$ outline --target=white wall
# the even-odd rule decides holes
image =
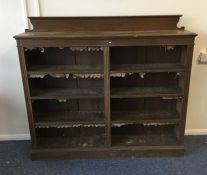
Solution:
[[[21,77],[19,64],[17,51],[15,39],[14,41],[13,37],[14,35],[23,31],[24,29],[23,11],[23,7],[21,1],[7,0],[0,0],[0,25],[1,23],[0,32],[0,135],[15,134],[21,134],[28,133],[28,129],[26,112]]]
[[[189,101],[187,119],[187,127],[188,131],[199,132],[199,131],[207,133],[207,109],[206,105],[207,97],[207,65],[197,65],[197,58],[200,51],[207,51],[207,20],[206,15],[204,15],[207,5],[207,0],[201,0],[194,1],[186,0],[127,0],[86,0],[88,1],[78,0],[27,0],[28,8],[28,14],[31,16],[36,16],[40,15],[45,16],[92,16],[133,15],[145,15],[168,14],[182,14],[184,15],[178,25],[185,26],[187,30],[190,30],[199,34],[196,40],[193,62]],[[25,109],[22,86],[20,76],[20,72],[17,53],[14,40],[12,38],[13,35],[23,31],[24,22],[23,13],[23,0],[13,1],[15,0],[0,0],[0,21],[3,27],[0,28],[0,42],[1,46],[0,53],[0,134],[23,134],[28,133],[28,128]]]

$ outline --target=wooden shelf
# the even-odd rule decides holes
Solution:
[[[63,88],[59,88],[57,89],[33,89],[33,91],[31,93],[31,99],[35,100],[40,99],[76,99],[93,98],[103,98],[103,89],[101,88],[97,89],[99,88],[81,89],[71,89]]]
[[[180,64],[170,63],[164,63],[160,64],[114,64],[110,66],[111,70],[109,71],[112,73],[134,73],[145,72],[143,73],[152,72],[184,72],[184,65]]]
[[[164,110],[146,110],[144,111],[112,111],[111,114],[112,125],[121,124],[143,123],[157,123],[155,122],[162,123],[178,123],[180,120],[179,114],[178,113],[174,111]]]
[[[140,87],[138,88],[115,88],[111,89],[111,98],[135,98],[152,97],[178,97],[183,95],[181,89],[177,88],[169,87]]]
[[[88,65],[45,65],[47,66],[39,65],[35,65],[30,67],[28,73],[29,75],[36,74],[64,74],[69,73],[88,74],[103,74],[103,65],[92,65],[94,66]]]
[[[105,124],[104,117],[104,112],[100,111],[62,111],[60,112],[51,112],[37,113],[34,115],[36,119],[35,126],[38,127],[57,127],[66,126],[70,127],[77,126],[93,126],[103,125]]]
[[[123,146],[146,146],[146,145],[150,146],[173,145],[177,145],[178,143],[177,139],[176,139],[175,135],[171,134],[153,134],[147,135],[147,133],[146,133],[142,135],[129,135],[113,136],[112,134],[112,146],[118,147]]]
[[[38,137],[37,142],[37,147],[40,148],[47,148],[51,149],[58,148],[78,148],[95,147],[103,147],[105,143],[105,136],[103,135],[98,135],[94,136],[90,136],[74,137]]]
[[[35,65],[30,67],[28,73],[29,75],[36,74],[64,74],[69,73],[74,74],[72,73],[87,74],[103,74],[103,65],[93,65],[95,66],[87,65],[39,65]],[[181,64],[176,64],[174,63],[170,64],[165,63],[161,64],[114,64],[110,66],[111,68],[110,72],[113,73],[117,73],[121,72],[131,73],[146,72],[144,73],[151,72],[184,72],[184,66]]]
[[[56,38],[54,39],[65,38],[69,39],[78,38],[84,38],[82,37],[91,38],[101,39],[106,38],[122,38],[124,37],[129,39],[131,38],[135,38],[140,37],[138,38],[155,37],[167,37],[171,36],[171,37],[190,36],[195,36],[195,34],[184,30],[170,30],[150,31],[106,31],[98,32],[98,33],[94,31],[85,31],[85,30],[81,32],[74,31],[68,32],[43,32],[33,32],[31,31],[27,33],[23,33],[17,36],[15,36],[16,39],[23,38],[29,39],[33,39],[37,38],[41,39]]]
[[[174,124],[161,125],[159,126],[152,124],[153,125],[136,124],[130,124],[128,125],[126,124],[120,127],[112,127],[112,146],[142,146],[149,145],[147,146],[166,145],[175,145],[179,142],[175,131],[176,125]]]

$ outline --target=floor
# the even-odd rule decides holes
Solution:
[[[116,175],[164,175],[207,175],[207,136],[186,136],[185,142],[186,148],[186,153],[184,157],[153,158],[132,158],[100,159],[96,159],[70,160],[48,161],[30,161],[30,141],[16,141],[0,142],[0,175],[83,175],[107,175],[111,174]]]

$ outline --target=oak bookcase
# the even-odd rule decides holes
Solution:
[[[120,17],[29,17],[34,30],[27,30],[22,34],[16,35],[17,44],[19,55],[31,136],[32,144],[32,159],[92,158],[101,157],[146,156],[176,156],[183,155],[184,151],[183,145],[190,76],[195,33],[187,32],[184,27],[178,28],[177,24],[181,15],[166,15],[164,16],[142,16]]]

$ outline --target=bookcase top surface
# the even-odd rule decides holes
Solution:
[[[15,36],[16,39],[21,38],[103,38],[101,39],[108,38],[114,38],[127,37],[131,38],[148,37],[175,36],[195,36],[197,35],[193,33],[188,31],[182,30],[160,30],[158,31],[130,31],[116,31],[112,32],[108,31],[96,32],[87,31],[83,32],[26,32]]]
[[[15,36],[14,38],[18,39],[31,38],[86,38],[90,37],[95,38],[102,38],[125,37],[148,37],[171,36],[196,36],[196,34],[185,30],[184,27],[178,28],[177,24],[179,20],[182,15],[159,15],[155,16],[122,16],[100,17],[28,17],[33,27],[33,30],[27,30],[23,33]]]

